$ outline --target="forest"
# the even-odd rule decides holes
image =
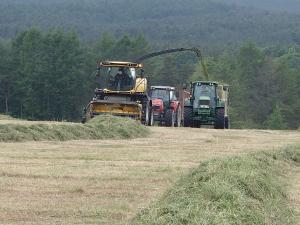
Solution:
[[[117,0],[113,1],[101,0],[86,0],[82,1],[58,0],[47,1],[29,0],[1,0],[0,5],[0,113],[6,113],[18,117],[34,120],[56,120],[79,121],[83,108],[93,96],[93,91],[98,85],[95,81],[95,71],[97,63],[102,60],[131,60],[148,52],[173,47],[199,47],[203,49],[211,79],[230,84],[230,111],[232,128],[253,128],[296,129],[300,127],[300,88],[300,15],[296,13],[300,8],[296,1],[288,0],[284,7],[275,4],[267,11],[269,0],[255,1],[251,4],[246,1],[190,0],[184,2],[179,0],[150,1]],[[151,85],[171,85],[179,87],[191,81],[203,79],[201,67],[192,53],[180,53],[148,60],[145,64],[146,73]]]
[[[231,0],[156,0],[149,1],[145,0],[55,0],[48,1],[31,0],[0,0],[0,37],[4,39],[12,38],[17,34],[33,26],[45,31],[59,27],[67,31],[74,30],[78,35],[79,39],[89,42],[96,41],[98,37],[107,32],[119,37],[126,33],[137,36],[141,31],[152,45],[159,48],[163,46],[174,47],[178,45],[198,45],[211,48],[220,48],[230,45],[240,45],[247,41],[253,41],[260,45],[300,43],[300,31],[299,27],[300,15],[292,12],[288,13],[279,10],[285,7],[289,10],[300,10],[299,4],[293,0],[263,0],[259,1]],[[247,8],[251,6],[257,8]]]
[[[117,38],[108,33],[103,34],[96,42],[89,46],[81,42],[75,32],[64,32],[60,30],[52,30],[44,32],[36,28],[31,28],[15,36],[10,43],[4,42],[0,43],[0,112],[23,118],[35,120],[56,120],[79,121],[82,109],[92,97],[94,88],[98,86],[94,78],[97,61],[109,59],[130,60],[151,51],[152,48],[142,33],[134,37],[126,35]],[[259,47],[253,43],[249,42],[236,49],[229,48],[221,53],[207,56],[206,61],[211,79],[224,82],[230,84],[230,110],[232,126],[236,128],[253,128],[294,129],[300,127],[300,88],[300,45],[295,45],[288,47]],[[178,87],[191,81],[203,79],[201,67],[192,53],[159,57],[145,63],[146,72],[151,85],[172,85]]]

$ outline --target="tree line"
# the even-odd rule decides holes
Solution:
[[[59,26],[63,29],[74,29],[82,40],[89,41],[95,41],[99,35],[108,32],[121,37],[125,32],[136,35],[141,31],[150,40],[152,45],[174,47],[178,44],[187,46],[196,43],[202,46],[213,45],[220,48],[230,44],[242,43],[249,40],[264,44],[273,43],[287,44],[292,43],[300,43],[300,35],[299,26],[300,16],[293,13],[283,13],[242,7],[238,4],[232,6],[229,2],[238,2],[234,0],[230,1],[212,0],[154,0],[150,1],[144,0],[116,0],[112,1],[104,0],[53,0],[49,1],[31,0],[0,0],[0,38],[13,38],[16,33],[27,29],[32,26],[36,26],[44,30]],[[279,2],[286,6],[293,5],[292,0],[287,1],[277,0],[278,9],[280,7]],[[256,0],[255,3],[246,3],[258,7],[266,2]],[[276,4],[268,4],[276,8]]]
[[[119,37],[115,37],[108,33],[104,33],[97,41],[88,44],[79,40],[76,32],[64,32],[60,30],[52,30],[44,32],[36,28],[32,28],[18,34],[9,42],[0,42],[0,113],[6,113],[17,117],[35,120],[58,120],[79,121],[82,109],[93,96],[93,91],[97,84],[94,77],[96,65],[100,60],[131,60],[154,50],[142,33],[132,37],[125,34]],[[233,127],[240,128],[268,128],[277,129],[298,128],[300,124],[300,88],[300,45],[294,45],[287,47],[259,47],[252,43],[247,43],[239,48],[228,47],[225,51],[210,53],[206,60],[211,79],[224,82],[230,85],[230,113]],[[193,53],[177,53],[177,54],[154,58],[145,63],[145,70],[151,85],[170,85],[179,87],[186,82],[203,79],[201,67]]]

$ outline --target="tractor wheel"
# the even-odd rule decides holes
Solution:
[[[193,127],[193,109],[189,107],[185,107],[184,110],[184,127]]]
[[[216,116],[215,127],[214,125],[215,129],[224,129],[225,127],[225,121],[224,112],[224,108],[220,108],[216,109]]]
[[[176,127],[180,127],[181,125],[181,119],[182,115],[181,110],[181,106],[179,105],[177,110],[176,113],[176,120],[175,125]]]
[[[230,121],[228,116],[226,116],[225,119],[225,129],[230,129]]]
[[[154,113],[152,107],[149,107],[149,115],[148,126],[153,126],[154,124]]]
[[[142,104],[142,116],[141,120],[142,124],[147,126],[149,123],[149,116],[150,108],[149,103],[150,102],[146,101]]]
[[[165,114],[165,125],[169,127],[174,127],[175,121],[175,114],[173,110],[171,109],[167,109],[166,113]]]

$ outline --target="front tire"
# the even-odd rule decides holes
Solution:
[[[216,114],[215,129],[224,129],[225,127],[225,121],[224,108],[217,108],[216,110]]]
[[[173,110],[171,109],[167,109],[166,113],[165,114],[165,125],[169,127],[174,127],[175,121],[175,114]]]
[[[189,107],[185,107],[184,110],[184,127],[193,127],[193,109]]]

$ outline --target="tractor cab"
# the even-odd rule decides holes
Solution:
[[[150,95],[152,99],[161,99],[166,105],[170,105],[170,102],[173,101],[177,100],[176,96],[176,92],[174,87],[164,86],[151,86]]]
[[[204,82],[196,82],[191,85],[193,85],[192,90],[193,102],[194,108],[208,109],[213,108],[216,106],[217,102],[216,103],[217,97],[216,99],[217,93],[216,88],[217,90],[217,85],[216,83]]]
[[[116,92],[118,93],[123,92],[127,92],[131,93],[136,92],[146,92],[147,84],[146,79],[142,77],[143,73],[142,64],[128,62],[108,61],[104,61],[106,62],[101,62],[97,68],[97,72],[96,76],[98,85],[99,85],[99,89],[103,90],[107,92]]]

